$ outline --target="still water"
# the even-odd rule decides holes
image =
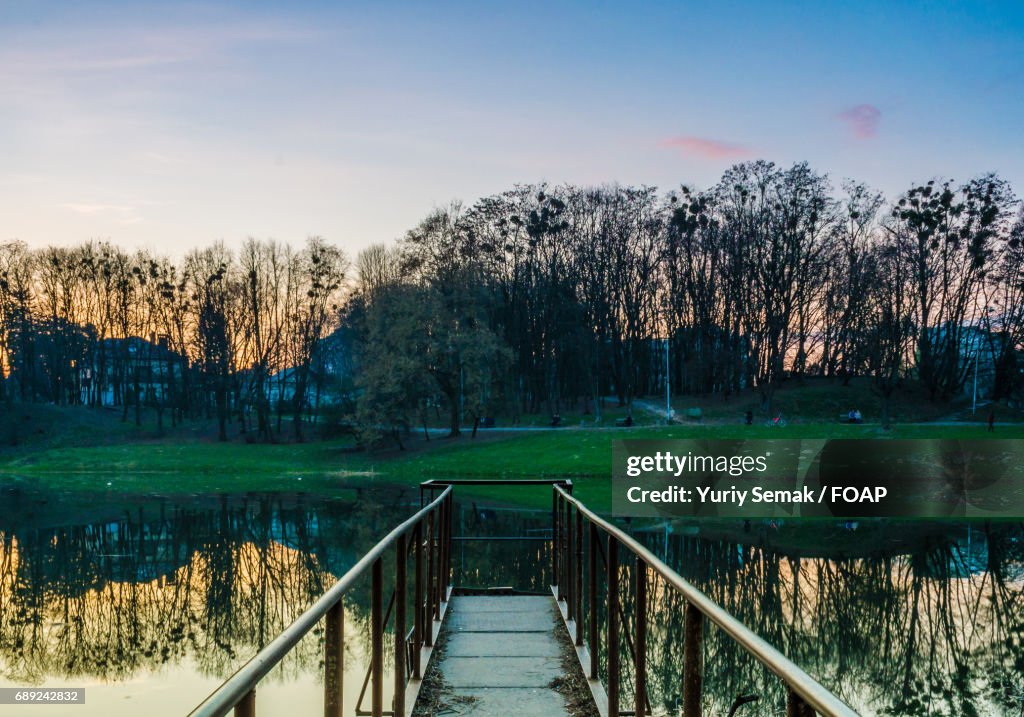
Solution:
[[[419,507],[419,489],[378,487],[343,491],[336,495],[258,494],[178,499],[50,493],[13,483],[0,488],[0,686],[86,687],[86,706],[0,707],[1,714],[182,716],[297,616],[395,524]],[[648,546],[753,629],[865,715],[1023,715],[1024,700],[1024,529],[1019,523],[773,522],[716,521],[628,526]],[[547,543],[550,512],[492,505],[463,498],[455,504],[454,582],[463,587],[505,586],[542,593],[549,581]],[[724,715],[736,694],[758,693],[762,700],[740,710],[738,717],[780,714],[780,685],[713,627],[707,627],[705,644],[707,715]],[[680,600],[656,580],[648,588],[654,607],[649,635],[650,703],[657,713],[673,713],[678,702],[682,655],[682,613]],[[322,633],[316,632],[260,685],[258,703],[262,714],[316,714],[322,710]],[[346,603],[345,711],[353,714],[367,665],[369,594],[364,585]],[[626,559],[620,576],[627,622],[631,620],[633,566]],[[622,680],[630,683],[628,658]]]

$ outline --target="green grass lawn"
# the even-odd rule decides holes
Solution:
[[[852,378],[846,385],[839,380],[819,378],[794,379],[784,382],[774,395],[772,412],[780,411],[793,423],[836,423],[839,416],[855,408],[859,409],[867,423],[878,423],[882,414],[883,398],[873,389],[870,378]],[[893,423],[913,423],[952,419],[972,421],[970,396],[960,394],[949,402],[931,401],[924,387],[909,381],[894,395],[890,408]],[[722,397],[678,396],[671,401],[677,414],[682,419],[688,408],[700,408],[706,421],[718,423],[742,423],[745,412],[750,409],[759,423],[769,418],[761,408],[759,395],[751,391],[727,399]],[[1024,417],[1020,412],[998,406],[996,413],[998,421],[1021,421]],[[980,421],[987,419],[989,407],[981,407],[973,418]],[[661,410],[664,404],[664,397],[646,400]]]
[[[1005,426],[990,435],[982,425],[927,426],[898,426],[886,433],[876,426],[806,424],[777,429],[762,426],[720,425],[641,426],[630,429],[595,429],[569,428],[527,432],[482,432],[480,438],[440,439],[412,444],[409,451],[353,452],[347,440],[271,445],[181,439],[51,448],[0,458],[0,472],[15,480],[75,491],[115,491],[172,495],[272,491],[334,492],[350,485],[418,483],[426,479],[467,477],[488,478],[564,477],[573,479],[578,497],[600,509],[609,505],[612,440],[630,438],[907,438],[958,439],[987,438],[1024,439],[1024,426]],[[549,492],[512,486],[477,488],[463,487],[460,492],[507,502],[542,505],[550,501]]]

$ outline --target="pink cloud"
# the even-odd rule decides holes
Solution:
[[[686,155],[695,156],[707,159],[726,159],[743,157],[750,154],[748,148],[740,145],[706,138],[691,136],[678,136],[664,140],[659,145],[663,147],[677,149]]]
[[[839,113],[837,117],[845,122],[853,136],[858,139],[870,139],[876,135],[882,112],[875,106],[870,104],[861,104],[849,108]]]

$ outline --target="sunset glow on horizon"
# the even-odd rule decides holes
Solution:
[[[891,197],[913,184],[941,175],[960,181],[995,170],[1024,194],[1023,118],[1024,10],[1017,2],[964,2],[954,7],[870,2],[851,8],[739,2],[704,8],[660,2],[637,9],[611,4],[519,4],[499,10],[459,2],[436,7],[384,2],[371,8],[323,3],[191,3],[0,4],[0,241],[19,239],[34,247],[99,239],[174,255],[219,239],[236,248],[249,235],[298,243],[315,234],[350,251],[400,237],[436,206],[479,198],[527,182],[657,185],[665,193],[681,184],[708,187],[734,162],[762,158],[784,165],[805,160],[839,185],[846,177],[866,182]]]

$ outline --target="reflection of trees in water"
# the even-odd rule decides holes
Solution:
[[[119,679],[188,660],[201,673],[223,678],[280,631],[416,505],[415,492],[374,492],[367,501],[303,503],[303,498],[253,496],[215,501],[202,507],[151,504],[126,510],[117,520],[43,529],[4,518],[13,528],[0,533],[0,661],[9,679],[36,685],[49,676]],[[681,573],[755,631],[866,715],[1020,715],[1024,680],[1024,531],[1019,525],[995,524],[973,528],[969,546],[964,526],[950,526],[945,535],[912,549],[860,559],[805,559],[725,540],[643,534],[642,539]],[[549,554],[544,541],[473,541],[455,545],[453,563],[457,584],[471,586],[510,585],[522,590],[546,591]],[[736,693],[759,692],[763,701],[742,709],[742,717],[775,714],[783,698],[781,684],[715,627],[705,629],[707,715],[722,714]],[[649,687],[653,706],[670,709],[679,701],[683,643],[683,600],[658,581],[651,581],[648,600],[653,612],[648,640]],[[465,503],[456,505],[455,535],[484,536],[546,535],[550,513],[496,509]],[[346,599],[347,648],[357,660],[367,652],[369,592],[364,584]],[[319,634],[313,634],[288,658],[280,675],[317,669],[322,658]],[[620,572],[624,609],[623,651],[632,635],[633,567],[627,561]],[[630,660],[623,660],[624,704],[629,702]],[[386,587],[393,576],[393,556],[387,555],[384,571]]]
[[[480,588],[502,586],[528,592],[548,593],[550,584],[550,551],[551,511],[505,508],[479,505],[472,501],[456,501],[453,517],[453,584],[466,588]]]
[[[1020,526],[998,524],[973,528],[969,551],[965,540],[938,539],[909,554],[858,559],[800,559],[730,542],[677,536],[666,539],[645,536],[645,541],[669,563],[731,613],[864,714],[893,715],[1020,715],[1024,701],[1024,535]],[[711,714],[723,714],[734,696],[752,691],[762,694],[762,703],[744,708],[743,715],[772,714],[785,702],[780,681],[761,668],[716,627],[706,628],[706,690]],[[680,697],[683,632],[683,600],[657,580],[648,588],[653,610],[648,653],[652,704],[665,708],[675,707]],[[633,567],[628,564],[621,570],[626,614],[632,621]]]
[[[116,521],[48,529],[20,528],[0,534],[0,661],[8,678],[27,684],[41,682],[47,675],[78,676],[123,679],[140,670],[155,670],[188,658],[202,674],[224,677],[281,631],[404,514],[409,513],[408,494],[403,505],[330,503],[309,507],[282,497],[223,498],[215,507],[200,509],[167,506],[126,512]],[[315,635],[289,656],[282,671],[289,674],[319,664],[321,652]],[[367,632],[368,591],[356,590],[347,603],[349,629]]]

